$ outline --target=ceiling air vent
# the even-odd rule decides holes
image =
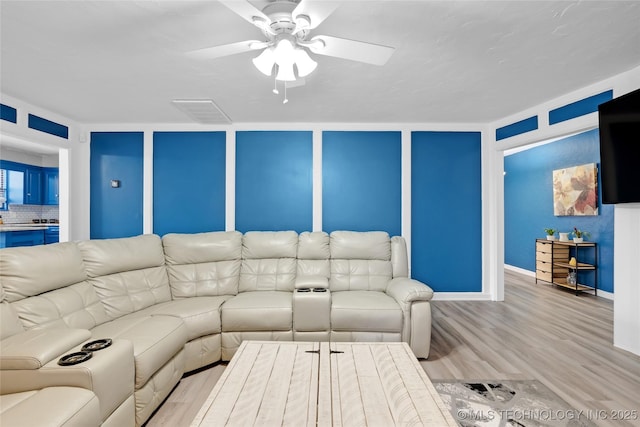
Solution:
[[[211,100],[207,99],[185,99],[183,100],[174,100],[172,101],[174,105],[188,115],[190,118],[199,123],[208,124],[231,124],[232,122],[228,116]]]

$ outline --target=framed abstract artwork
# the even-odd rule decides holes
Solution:
[[[573,216],[598,215],[597,184],[597,168],[595,163],[585,164],[553,171],[553,189],[554,211],[554,216]]]

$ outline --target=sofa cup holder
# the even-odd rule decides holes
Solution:
[[[299,288],[295,290],[298,292],[303,292],[301,293],[311,292],[311,289],[309,288]]]
[[[62,356],[58,361],[58,365],[63,366],[69,366],[74,365],[85,362],[91,358],[93,354],[89,351],[79,351]]]
[[[107,338],[105,339],[100,339],[89,342],[84,345],[81,349],[81,351],[89,352],[98,351],[108,347],[112,344],[112,339]]]
[[[325,288],[313,288],[312,291],[315,292],[327,292],[327,289]]]

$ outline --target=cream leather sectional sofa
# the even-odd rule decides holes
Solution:
[[[183,374],[221,360],[228,361],[243,340],[360,341],[406,341],[419,359],[428,357],[431,332],[430,287],[409,278],[405,239],[382,232],[263,232],[231,232],[187,234],[143,235],[129,238],[94,240],[0,250],[0,425],[142,425],[173,389]],[[60,357],[81,351],[89,341],[111,339],[111,345],[98,351],[89,351],[90,359],[76,365],[59,366]]]

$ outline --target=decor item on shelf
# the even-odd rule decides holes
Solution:
[[[575,257],[571,257],[571,259],[569,261],[569,265],[573,267],[577,266],[577,261]]]
[[[556,229],[552,228],[544,228],[545,233],[547,234],[546,239],[549,240],[556,240],[555,234],[557,231]]]
[[[341,58],[380,66],[385,64],[394,52],[395,48],[371,43],[324,35],[309,36],[310,32],[323,22],[339,6],[340,2],[313,2],[305,0],[282,0],[269,2],[260,10],[247,0],[220,0],[220,2],[242,18],[259,29],[264,36],[263,40],[248,40],[194,50],[188,54],[207,59],[213,59],[256,50],[263,50],[253,61],[254,66],[262,73],[268,76],[275,76],[275,81],[284,82],[285,96],[283,103],[287,103],[286,92],[287,86],[292,87],[304,84],[304,77],[316,70],[317,64],[309,55],[307,50],[315,54]],[[279,93],[276,86],[273,93]]]
[[[567,284],[573,286],[575,286],[577,283],[577,273],[574,271],[570,271],[567,277]]]
[[[583,239],[590,236],[590,233],[586,231],[580,230],[575,227],[572,233],[574,237],[573,236],[573,241],[576,243],[581,243],[585,240]]]
[[[559,235],[559,241],[565,242],[569,241],[569,237],[570,232],[564,232],[566,233],[560,232]]]
[[[554,215],[559,216],[589,216],[598,215],[597,190],[597,168],[595,163],[581,165],[557,170],[553,170],[553,187]]]

